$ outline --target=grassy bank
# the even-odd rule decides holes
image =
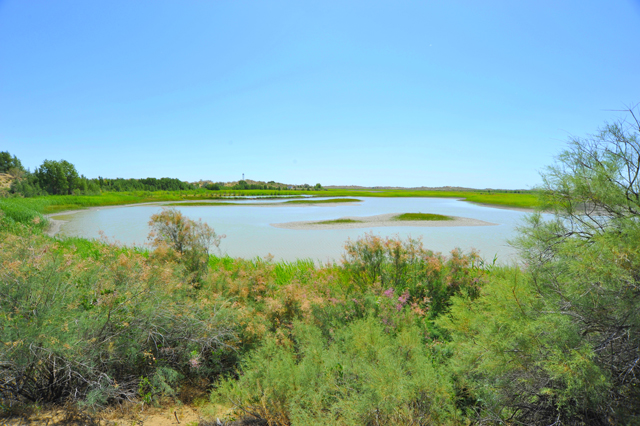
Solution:
[[[411,190],[370,190],[348,189],[328,189],[325,196],[339,196],[352,197],[356,196],[367,197],[421,197],[460,198],[470,202],[507,207],[511,207],[533,209],[540,205],[536,193],[532,191],[523,192],[495,191],[445,191]]]

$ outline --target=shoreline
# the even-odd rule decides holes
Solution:
[[[362,217],[350,216],[338,218],[341,219],[348,219],[360,221],[361,222],[343,223],[319,224],[318,221],[302,221],[279,223],[273,223],[269,225],[276,228],[298,230],[317,230],[340,229],[353,229],[377,227],[395,227],[399,226],[420,227],[448,227],[471,226],[497,226],[498,224],[487,222],[481,220],[463,217],[451,216],[454,220],[428,221],[423,220],[413,221],[399,221],[391,219],[400,213],[390,213],[380,215]]]

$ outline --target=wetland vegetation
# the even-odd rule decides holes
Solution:
[[[417,240],[384,238],[369,234],[346,243],[342,262],[322,265],[307,261],[279,262],[214,256],[207,249],[220,240],[215,231],[169,208],[152,218],[154,248],[146,250],[79,238],[50,238],[42,233],[47,226],[46,213],[85,207],[155,201],[191,201],[210,198],[211,190],[104,193],[0,199],[0,405],[8,416],[28,404],[73,404],[88,411],[121,404],[161,404],[167,401],[193,402],[193,392],[215,417],[262,425],[529,424],[583,425],[636,424],[640,418],[640,316],[640,248],[640,207],[638,141],[639,127],[620,122],[605,126],[597,135],[574,141],[545,173],[537,202],[532,193],[467,193],[466,199],[540,205],[553,212],[554,219],[546,222],[540,213],[532,213],[515,242],[524,261],[521,266],[499,266],[471,252],[434,253]],[[368,191],[328,190],[322,196],[364,196]],[[402,191],[389,190],[366,196],[406,196]],[[461,197],[457,194],[438,192],[438,196]]]
[[[394,217],[393,220],[400,221],[446,221],[453,220],[453,218],[449,216],[442,215],[429,213],[405,213]]]
[[[314,222],[313,224],[327,225],[334,224],[356,223],[363,223],[362,221],[353,219],[344,218],[342,219],[328,220],[324,221]]]

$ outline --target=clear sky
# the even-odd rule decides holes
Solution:
[[[640,0],[470,1],[345,1],[279,1],[5,0],[0,2],[0,150],[16,154],[31,171],[46,159],[70,161],[86,177],[175,177],[185,180],[231,181],[245,178],[288,183],[419,186],[462,186],[480,188],[531,188],[540,182],[539,172],[566,146],[568,137],[592,134],[605,122],[623,115],[613,111],[640,102]]]

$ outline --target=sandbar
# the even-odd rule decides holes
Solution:
[[[451,216],[452,220],[437,220],[431,221],[427,220],[407,221],[403,221],[393,220],[394,217],[401,213],[390,213],[380,215],[361,217],[352,216],[342,217],[339,219],[350,219],[360,222],[320,224],[318,220],[314,221],[303,221],[280,223],[273,223],[269,225],[277,228],[298,230],[345,229],[370,228],[373,227],[396,227],[400,226],[419,227],[448,227],[471,226],[497,226],[498,224],[487,222],[481,220],[463,217]]]

